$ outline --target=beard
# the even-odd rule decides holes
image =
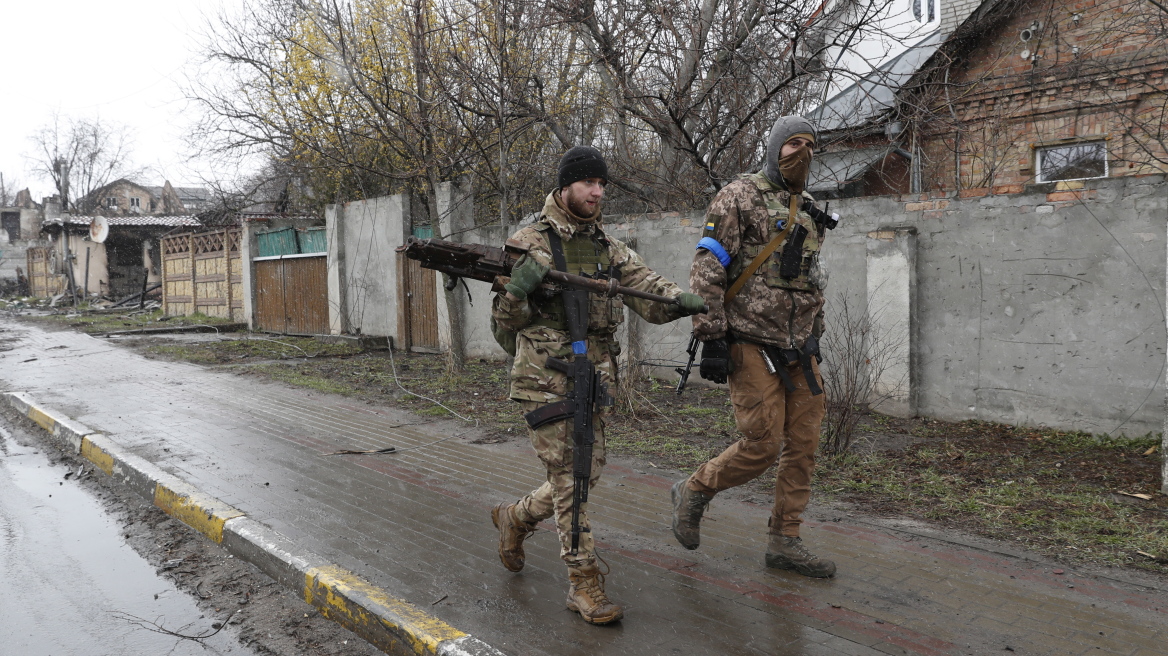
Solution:
[[[600,208],[599,203],[592,209],[588,208],[584,198],[577,198],[568,188],[567,193],[562,193],[561,195],[565,208],[577,219],[587,221],[595,218],[598,213]]]

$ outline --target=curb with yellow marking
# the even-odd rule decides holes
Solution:
[[[426,656],[503,656],[502,652],[405,601],[393,597],[366,580],[297,545],[273,529],[246,516],[244,512],[202,492],[190,484],[123,448],[110,438],[42,406],[23,393],[7,392],[0,394],[9,404],[63,443],[65,447],[92,463],[95,467],[174,517],[222,546],[231,554],[257,567],[319,609],[324,616],[353,631],[387,653]]]

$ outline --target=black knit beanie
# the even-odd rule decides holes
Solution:
[[[558,168],[558,188],[563,188],[575,182],[590,178],[600,178],[607,183],[608,179],[608,171],[606,163],[601,154],[597,149],[587,146],[574,146],[565,153],[561,159]]]

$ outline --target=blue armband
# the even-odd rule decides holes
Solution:
[[[716,240],[710,237],[704,237],[698,243],[696,249],[705,249],[716,256],[723,267],[727,267],[731,262],[731,258],[722,245]]]

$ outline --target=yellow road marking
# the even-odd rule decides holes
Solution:
[[[396,599],[354,574],[337,566],[331,565],[311,569],[306,573],[304,595],[306,602],[321,609],[325,616],[363,634],[367,634],[380,627],[391,629],[398,636],[404,635],[415,653],[436,655],[439,643],[464,637],[468,635],[405,601]],[[382,610],[381,617],[372,617],[364,608],[348,602],[352,592],[360,593]]]
[[[169,515],[179,520],[203,534],[217,543],[221,543],[223,538],[223,527],[226,521],[245,514],[211,497],[198,494],[185,495],[170,489],[160,483],[155,488],[154,504]]]
[[[27,413],[28,418],[35,422],[47,431],[51,433],[53,432],[57,421],[47,414],[30,404]]]
[[[114,458],[96,445],[88,438],[82,438],[82,442],[80,452],[81,456],[87,459],[107,475],[112,475],[114,463]]]

